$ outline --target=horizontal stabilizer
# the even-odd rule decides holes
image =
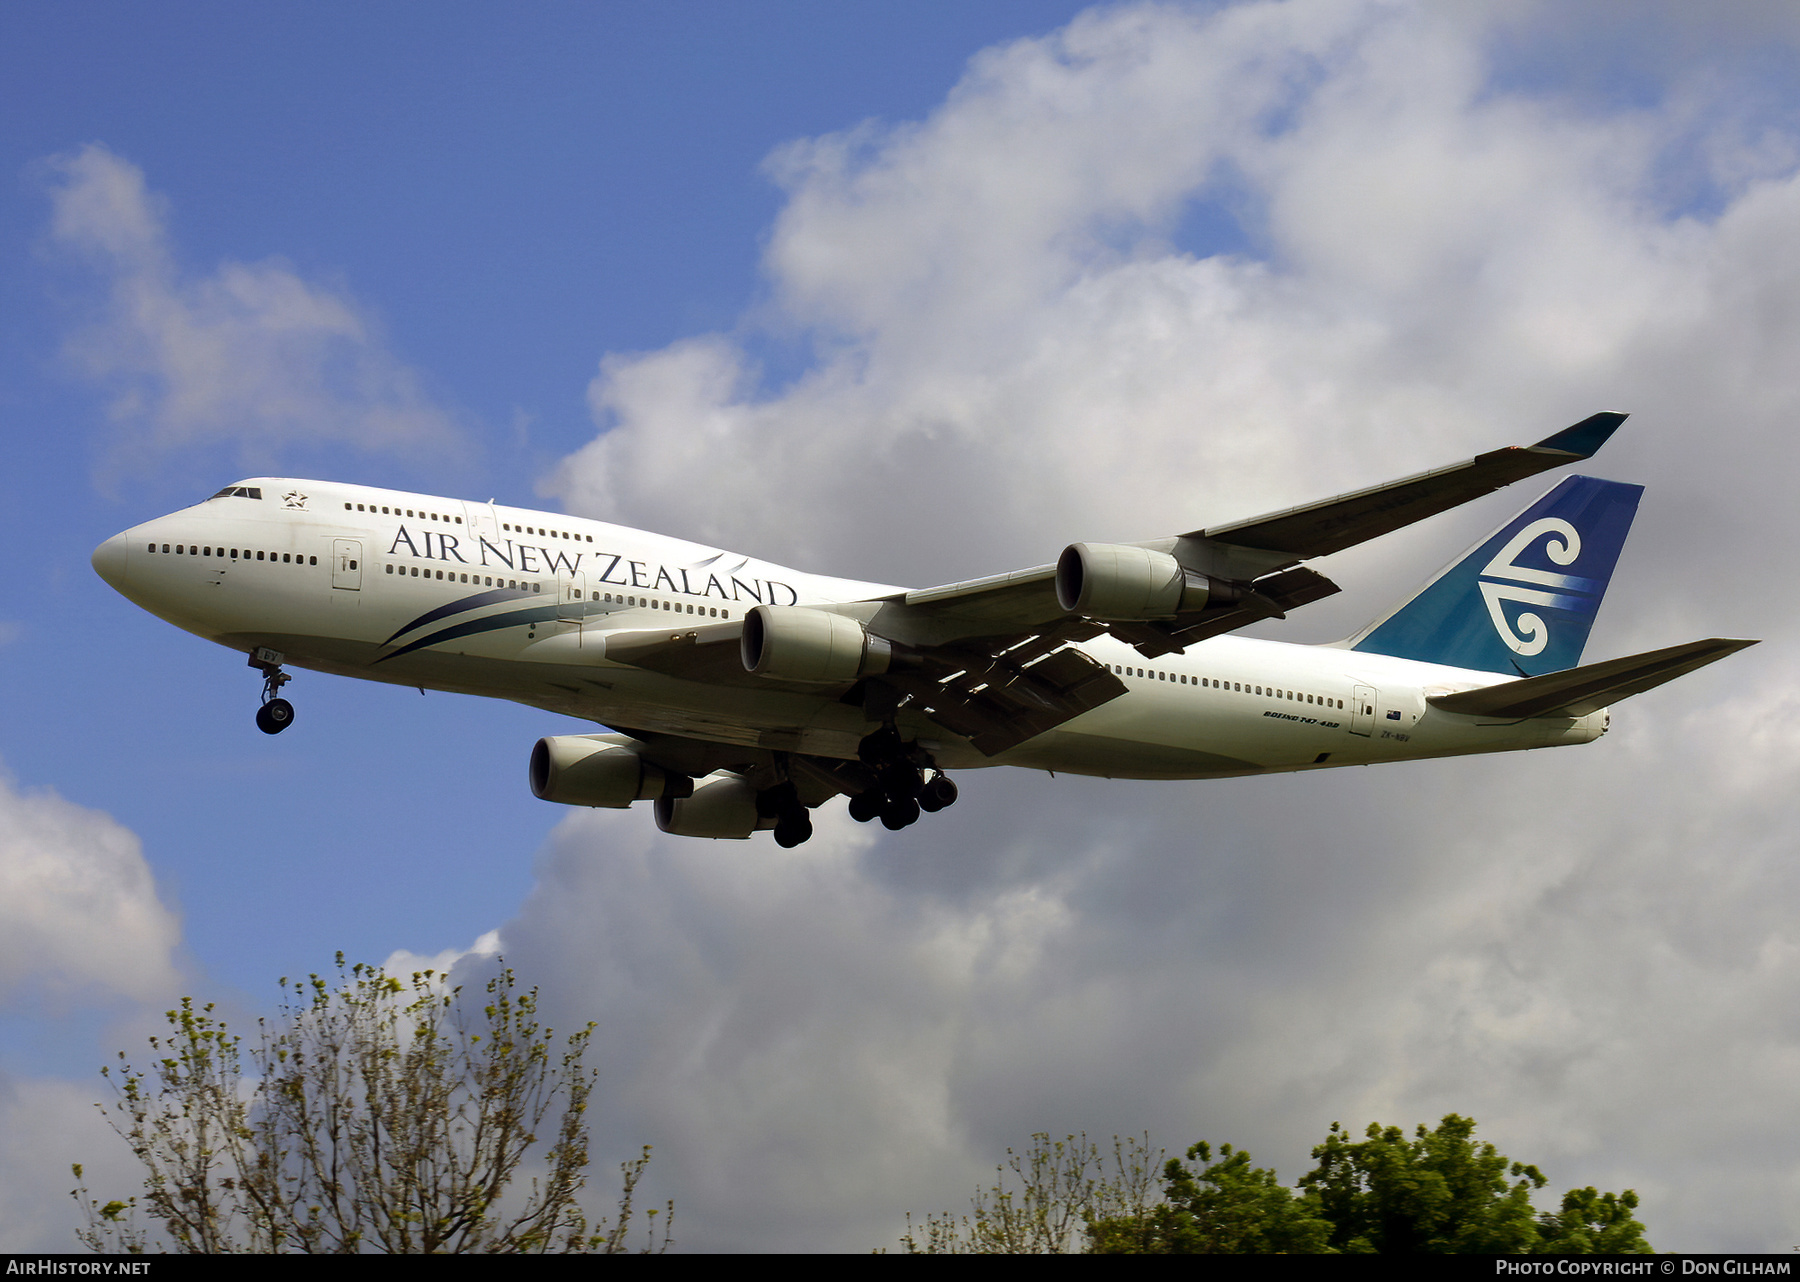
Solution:
[[[1463,692],[1429,697],[1427,701],[1434,708],[1453,713],[1511,719],[1539,717],[1580,717],[1660,685],[1757,643],[1753,640],[1713,638]]]

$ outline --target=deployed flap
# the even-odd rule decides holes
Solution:
[[[1509,447],[1482,454],[1471,460],[1303,506],[1189,534],[1181,537],[1282,553],[1296,560],[1318,557],[1364,542],[1467,502],[1532,475],[1592,456],[1628,416],[1604,411],[1528,447]]]
[[[1127,687],[1110,670],[1077,649],[1061,648],[1060,640],[1034,638],[995,657],[973,652],[941,652],[928,657],[932,671],[888,673],[878,680],[912,697],[912,705],[947,729],[970,740],[983,755],[994,756],[1124,694]]]
[[[1713,638],[1483,688],[1427,698],[1429,705],[1448,712],[1511,719],[1538,717],[1579,717],[1655,687],[1758,643],[1754,640]]]

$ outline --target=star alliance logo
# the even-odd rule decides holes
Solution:
[[[298,491],[290,491],[283,496],[284,507],[288,509],[306,510],[307,495]]]

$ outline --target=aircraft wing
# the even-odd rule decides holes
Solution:
[[[1637,693],[1642,693],[1755,644],[1757,640],[1713,638],[1467,691],[1428,697],[1428,704],[1444,711],[1509,720],[1537,717],[1582,717]]]
[[[914,653],[878,678],[855,683],[845,697],[880,712],[882,700],[893,710],[906,700],[946,729],[970,739],[977,749],[991,756],[1034,737],[1125,692],[1124,683],[1108,669],[1065,643],[1099,634],[1099,626],[1077,624],[1032,635],[936,647]],[[605,633],[604,654],[611,660],[690,680],[760,689],[782,684],[747,671],[740,657],[741,621],[684,628]]]
[[[1098,624],[1151,659],[1337,593],[1337,584],[1298,563],[1347,548],[1478,498],[1524,478],[1592,456],[1628,416],[1620,413],[1598,413],[1531,446],[1502,448],[1453,465],[1280,512],[1129,546],[1171,556],[1188,575],[1203,576],[1212,583],[1204,608],[1143,619],[1108,619]],[[1062,607],[1057,590],[1057,566],[1045,566],[915,591],[887,600],[871,626],[882,635],[914,645],[937,645],[985,637],[1041,635],[1095,622]]]
[[[1478,455],[1474,459],[1292,509],[1187,534],[1181,537],[1285,554],[1295,562],[1342,550],[1460,505],[1543,471],[1591,457],[1628,416],[1604,411],[1528,447],[1508,447]]]
[[[1458,464],[1271,515],[1145,543],[1097,549],[1150,565],[1173,587],[1172,609],[1144,609],[1127,616],[1064,606],[1057,564],[836,606],[861,620],[870,634],[894,645],[897,658],[887,669],[846,686],[845,701],[862,704],[875,721],[909,705],[991,757],[1125,693],[1116,674],[1070,645],[1109,632],[1151,659],[1336,593],[1338,586],[1298,562],[1345,548],[1472,500],[1525,477],[1593,455],[1626,416],[1602,412],[1531,446],[1499,449]],[[769,689],[770,677],[750,674],[739,657],[741,622],[607,635],[607,658],[689,679]]]
[[[609,660],[687,679],[753,688],[768,688],[768,683],[745,669],[741,661],[739,644],[744,629],[741,620],[696,626],[603,633],[604,655]]]

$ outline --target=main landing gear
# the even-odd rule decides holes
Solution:
[[[759,817],[776,819],[773,833],[776,843],[783,848],[793,848],[810,839],[813,834],[813,826],[808,809],[800,799],[795,784],[789,780],[757,794],[757,809]]]
[[[248,665],[261,671],[264,677],[262,703],[255,716],[256,726],[266,734],[278,734],[292,723],[295,710],[290,702],[278,696],[280,689],[293,678],[281,671],[282,653],[265,648],[259,648],[250,653]]]
[[[954,803],[959,793],[956,784],[934,766],[929,754],[915,744],[904,743],[895,727],[890,724],[864,738],[859,747],[859,758],[874,771],[875,785],[850,797],[849,814],[859,822],[869,822],[877,818],[891,831],[897,831],[917,821],[922,813],[934,813]]]

